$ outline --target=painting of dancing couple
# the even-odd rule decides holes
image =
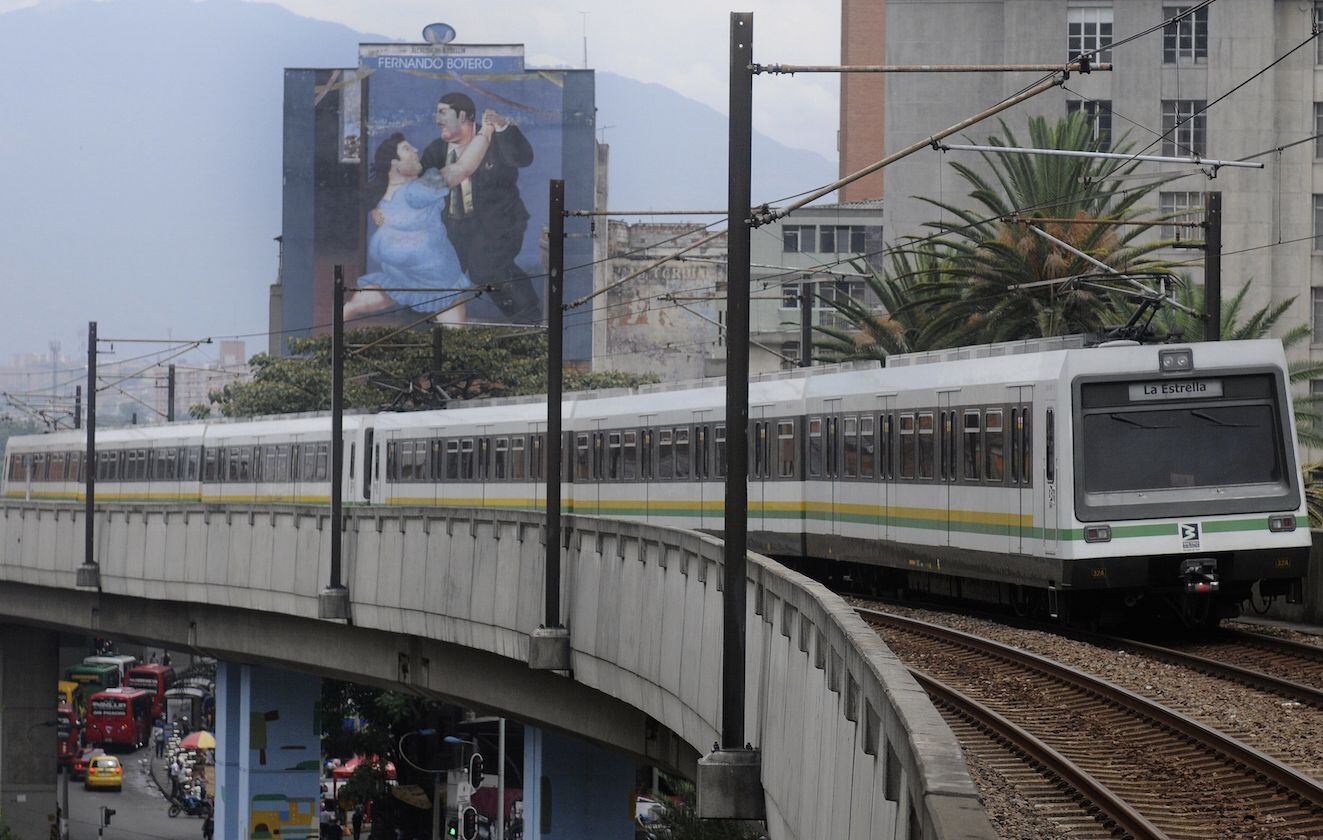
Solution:
[[[346,304],[345,318],[389,317],[394,320],[428,319],[441,323],[537,323],[543,319],[543,229],[546,224],[546,183],[562,176],[563,81],[555,71],[524,72],[522,51],[487,48],[485,53],[417,45],[363,45],[360,58],[364,100],[363,217],[366,246],[364,270]]]

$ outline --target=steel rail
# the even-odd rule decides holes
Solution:
[[[1323,663],[1323,647],[1316,646],[1294,641],[1252,632],[1227,628],[1220,629],[1220,635],[1239,643],[1267,648],[1277,652],[1317,662]]]
[[[1261,671],[1159,645],[1152,644],[1122,637],[1101,636],[1097,638],[1097,643],[1110,647],[1128,650],[1148,657],[1187,667],[1195,671],[1216,677],[1226,679],[1293,699],[1323,709],[1323,690]],[[1318,651],[1317,655],[1323,659],[1323,651]]]
[[[1103,679],[1079,672],[1044,657],[968,633],[889,613],[856,607],[856,611],[867,620],[914,632],[1017,664],[1138,714],[1162,727],[1183,736],[1216,754],[1227,758],[1300,799],[1316,810],[1323,811],[1323,785],[1285,764],[1206,725]]]
[[[1132,806],[1083,769],[1052,747],[987,706],[929,675],[912,667],[908,670],[932,698],[948,705],[1008,744],[1014,750],[1059,778],[1096,807],[1106,816],[1099,821],[1114,825],[1137,840],[1165,840],[1169,836],[1153,824]]]

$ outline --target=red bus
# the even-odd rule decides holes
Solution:
[[[105,747],[121,745],[135,749],[147,743],[150,735],[152,703],[153,695],[140,689],[120,687],[105,690],[92,695],[89,704],[86,726],[86,741]]]
[[[81,729],[75,710],[69,704],[61,703],[57,705],[57,761],[60,766],[69,766],[82,749]]]
[[[175,672],[171,666],[159,664],[142,664],[132,668],[126,673],[125,686],[144,690],[153,695],[151,717],[152,721],[165,714],[165,693],[175,682]]]

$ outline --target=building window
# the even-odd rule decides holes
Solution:
[[[834,309],[832,302],[843,302],[848,299],[862,301],[864,293],[864,283],[859,281],[835,280],[831,282],[822,282],[818,284],[815,307],[821,309]]]
[[[824,225],[819,227],[819,252],[829,254],[852,253],[863,253],[865,246],[865,228],[861,226],[838,226]]]
[[[1183,64],[1206,63],[1208,38],[1207,6],[1164,26],[1163,49],[1163,60],[1165,64]],[[1163,18],[1169,20],[1188,11],[1191,7],[1163,7]]]
[[[781,309],[797,309],[800,304],[799,300],[801,287],[801,284],[797,282],[786,282],[782,284]]]
[[[1311,289],[1312,315],[1312,343],[1318,345],[1323,344],[1323,288],[1315,287]]]
[[[804,252],[809,253],[814,251],[814,239],[816,232],[815,226],[784,225],[782,229],[783,247],[783,252],[788,253]]]
[[[1316,136],[1314,144],[1314,155],[1315,159],[1323,159],[1323,103],[1317,101],[1314,105],[1314,128]]]
[[[1083,113],[1090,126],[1092,136],[1101,151],[1109,150],[1112,137],[1112,109],[1110,100],[1067,100],[1067,114]]]
[[[1160,211],[1162,215],[1181,214],[1171,218],[1175,222],[1201,222],[1203,217],[1204,201],[1203,193],[1195,191],[1165,192],[1159,194]],[[1190,229],[1171,225],[1163,225],[1161,236],[1167,240],[1190,239]]]
[[[1112,61],[1110,47],[1112,41],[1113,11],[1110,6],[1083,6],[1068,8],[1068,56],[1070,61],[1075,61],[1083,54],[1090,54],[1094,62],[1108,62]]]
[[[1313,251],[1323,251],[1323,195],[1317,194],[1313,194],[1313,234],[1314,240]]]
[[[1313,29],[1317,31],[1323,28],[1323,2],[1315,2],[1313,10]],[[1323,65],[1323,37],[1318,42],[1316,57],[1316,64]]]
[[[1163,133],[1162,154],[1166,156],[1186,157],[1191,156],[1203,156],[1206,152],[1206,100],[1162,100]]]

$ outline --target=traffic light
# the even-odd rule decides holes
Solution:
[[[111,817],[116,814],[116,810],[102,805],[103,827],[107,827],[111,825]]]
[[[461,840],[475,840],[477,833],[477,812],[475,808],[471,807],[466,807],[462,813],[462,818]]]
[[[484,763],[481,754],[475,752],[471,757],[469,765],[469,783],[475,789],[481,786],[483,778],[483,771]]]
[[[447,837],[458,838],[458,823],[456,819],[452,818],[447,821]]]

